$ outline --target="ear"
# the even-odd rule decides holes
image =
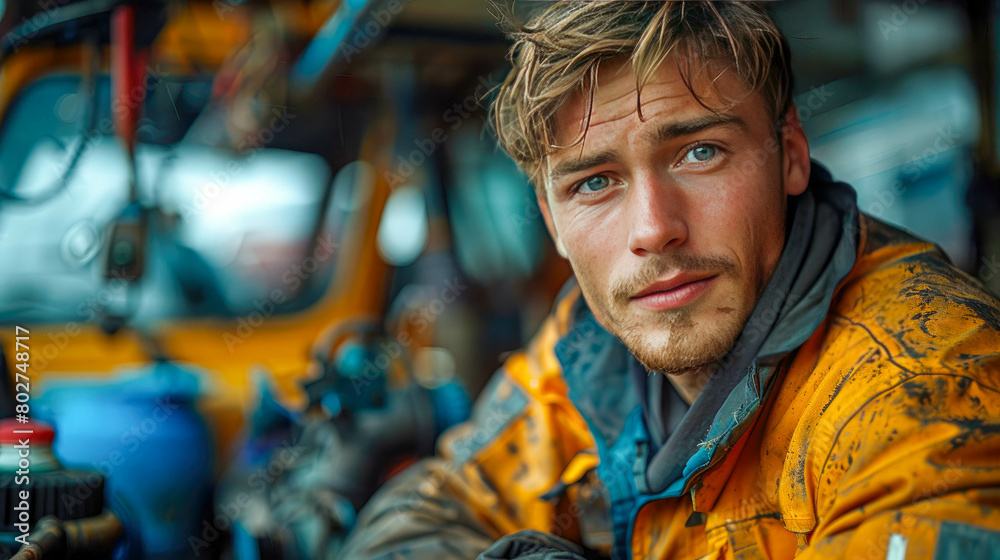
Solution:
[[[537,201],[545,224],[553,240],[558,253],[564,258],[568,260],[568,254],[559,234],[555,227],[547,197],[547,188],[544,186],[535,189]]]
[[[798,195],[803,193],[807,188],[811,171],[811,162],[808,141],[799,120],[797,108],[793,102],[786,114],[781,128],[782,136],[782,169],[786,195]]]

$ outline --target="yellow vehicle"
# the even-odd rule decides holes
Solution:
[[[0,79],[0,237],[0,256],[13,265],[0,275],[2,343],[10,368],[16,368],[20,341],[30,348],[30,418],[55,424],[54,454],[67,467],[96,471],[107,480],[105,507],[125,526],[115,557],[183,558],[221,551],[242,534],[235,521],[247,514],[218,495],[216,482],[244,472],[250,496],[275,486],[298,462],[256,465],[275,430],[341,421],[356,438],[339,468],[345,519],[396,468],[431,450],[436,434],[468,413],[467,389],[477,393],[500,352],[517,347],[541,317],[568,271],[553,261],[527,183],[514,166],[480,137],[484,98],[501,77],[505,47],[484,6],[427,2],[217,2],[95,2],[11,3],[2,22],[4,56]],[[386,426],[367,432],[356,425],[381,417],[413,424],[413,434]],[[475,308],[495,309],[485,322]],[[487,180],[493,195],[480,194]]]

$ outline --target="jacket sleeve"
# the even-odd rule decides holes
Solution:
[[[845,421],[829,421],[829,430],[818,430],[826,444],[818,446],[825,455],[806,459],[812,465],[817,519],[816,529],[808,534],[799,558],[807,559],[832,558],[887,560],[997,558],[1000,540],[1000,392],[988,380],[996,375],[963,375],[960,371],[938,374],[909,374],[905,379],[873,396]]]
[[[526,528],[571,537],[576,526],[561,515],[554,505],[540,497],[555,485],[567,462],[582,448],[591,445],[583,420],[558,397],[559,372],[550,351],[555,337],[551,318],[526,351],[512,355],[495,375],[479,397],[470,420],[447,431],[438,442],[438,456],[416,464],[395,477],[372,498],[359,515],[358,524],[338,557],[349,560],[403,558],[415,560],[472,559],[490,547],[497,538]],[[555,384],[555,396],[548,396]]]

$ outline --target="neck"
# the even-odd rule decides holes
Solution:
[[[667,374],[666,377],[684,401],[690,406],[699,395],[716,368],[716,363],[680,372]]]

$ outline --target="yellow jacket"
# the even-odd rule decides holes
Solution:
[[[582,300],[577,288],[562,297],[528,348],[510,357],[483,393],[471,420],[447,432],[439,442],[440,457],[422,462],[388,483],[365,509],[341,558],[473,558],[501,536],[527,528],[549,532],[613,557],[681,560],[711,558],[839,558],[860,559],[977,558],[1000,551],[1000,422],[1000,304],[974,280],[952,266],[935,246],[861,215],[857,257],[848,275],[836,286],[828,315],[803,345],[777,363],[772,386],[751,386],[749,400],[760,399],[709,463],[693,470],[672,490],[654,495],[610,489],[608,484],[635,487],[645,458],[630,439],[637,405],[621,383],[579,383],[555,350],[571,336]],[[615,361],[620,350],[597,345],[584,336],[568,343],[589,362]]]

